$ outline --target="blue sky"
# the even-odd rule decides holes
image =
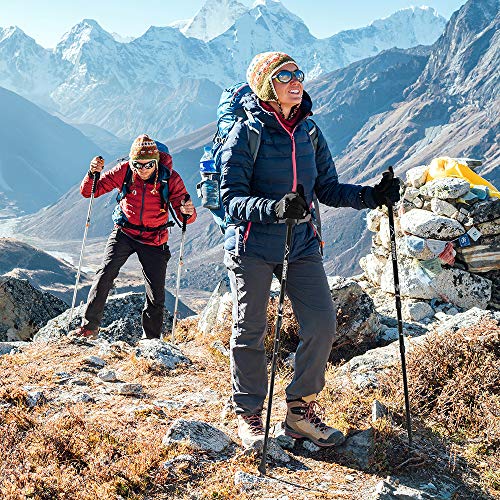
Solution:
[[[44,47],[54,47],[65,32],[84,18],[93,18],[105,29],[110,32],[116,32],[123,36],[138,36],[145,32],[151,25],[164,26],[174,21],[193,17],[203,4],[205,0],[150,0],[143,2],[131,0],[0,0],[0,27],[17,25]],[[467,0],[424,0],[420,2],[413,0],[318,0],[282,0],[283,4],[291,11],[301,17],[314,35],[318,37],[325,37],[345,29],[360,27],[369,24],[372,20],[389,15],[398,9],[414,5],[427,5],[433,7],[441,14],[447,18]],[[252,4],[252,0],[239,0],[248,5]]]

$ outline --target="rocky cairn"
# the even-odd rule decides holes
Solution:
[[[407,171],[404,192],[395,217],[395,229],[401,296],[405,299],[407,317],[419,320],[434,313],[428,304],[446,303],[465,310],[474,307],[496,309],[500,307],[498,280],[500,269],[500,199],[493,196],[488,187],[476,185],[472,187],[467,179],[456,177],[433,178],[429,172],[435,172],[440,162],[453,160],[436,159],[428,166],[420,166]],[[388,214],[385,207],[369,211],[367,218],[367,227],[373,233],[371,253],[360,260],[360,265],[371,284],[388,293],[394,293]],[[413,318],[410,308],[417,317]]]

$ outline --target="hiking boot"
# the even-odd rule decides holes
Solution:
[[[85,327],[81,326],[75,330],[71,333],[76,337],[83,337],[87,339],[97,339],[98,335],[98,330],[91,330]]]
[[[265,430],[263,426],[262,417],[260,413],[259,414],[247,415],[237,415],[238,425],[238,435],[242,441],[243,448],[252,449],[259,451],[263,449],[265,434]]]
[[[319,405],[316,400],[316,394],[295,401],[287,402],[288,409],[285,424],[285,434],[297,439],[304,438],[308,439],[318,446],[325,447],[333,446],[341,444],[344,440],[344,436],[341,431],[326,425],[321,419],[324,415],[324,408]]]

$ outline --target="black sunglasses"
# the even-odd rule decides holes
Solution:
[[[148,162],[144,164],[141,163],[135,160],[131,160],[131,167],[137,170],[148,169],[152,168],[157,166],[157,159],[153,159]]]
[[[291,82],[293,78],[296,78],[298,82],[303,82],[305,77],[304,72],[299,69],[298,69],[294,71],[284,70],[279,71],[276,75],[271,78],[276,79],[281,83],[285,83],[284,84]]]

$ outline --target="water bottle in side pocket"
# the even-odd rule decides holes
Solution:
[[[219,184],[220,178],[219,172],[217,170],[210,146],[204,146],[204,153],[200,160],[200,169],[201,181],[197,186],[198,195],[202,202],[203,207],[214,210],[220,208]]]

